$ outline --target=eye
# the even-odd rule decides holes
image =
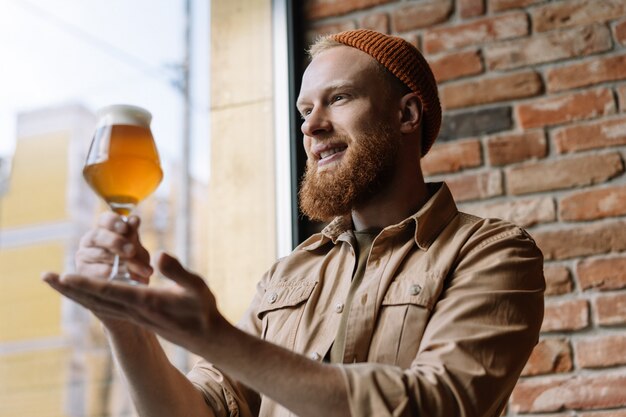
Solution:
[[[334,96],[333,97],[331,101],[333,102],[337,102],[345,98],[345,96],[341,94],[338,94]]]
[[[309,109],[304,109],[300,112],[300,116],[302,120],[305,120],[307,116],[311,113],[311,110]]]

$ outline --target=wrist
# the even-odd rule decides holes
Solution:
[[[145,329],[130,322],[122,320],[114,319],[101,319],[102,328],[106,335],[111,339],[123,339],[131,337],[141,336],[148,333]]]
[[[236,343],[237,335],[240,330],[234,326],[225,318],[220,314],[215,315],[211,320],[207,334],[209,336],[200,341],[202,344],[199,354],[210,361],[219,361],[224,354],[228,354],[229,348],[234,343]]]

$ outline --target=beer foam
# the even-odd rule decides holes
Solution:
[[[98,122],[96,128],[112,125],[131,125],[149,128],[152,117],[150,112],[140,107],[131,105],[112,105],[99,109],[96,114]]]

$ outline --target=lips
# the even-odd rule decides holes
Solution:
[[[341,148],[342,147],[338,147],[330,150],[325,151],[320,153],[320,156],[319,154],[320,159],[324,159],[332,155],[342,151],[346,148],[345,147]]]
[[[341,153],[347,149],[347,145],[343,143],[325,143],[314,145],[311,150],[312,154],[321,162],[330,159],[334,155]]]

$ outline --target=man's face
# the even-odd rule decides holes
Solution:
[[[347,214],[363,205],[387,183],[392,175],[399,144],[398,121],[393,120],[396,113],[382,76],[372,57],[354,48],[343,46],[337,46],[323,52],[314,59],[305,72],[297,106],[304,119],[302,127],[305,149],[308,157],[307,166],[300,192],[300,205],[304,214],[313,219],[326,221],[335,216]]]

